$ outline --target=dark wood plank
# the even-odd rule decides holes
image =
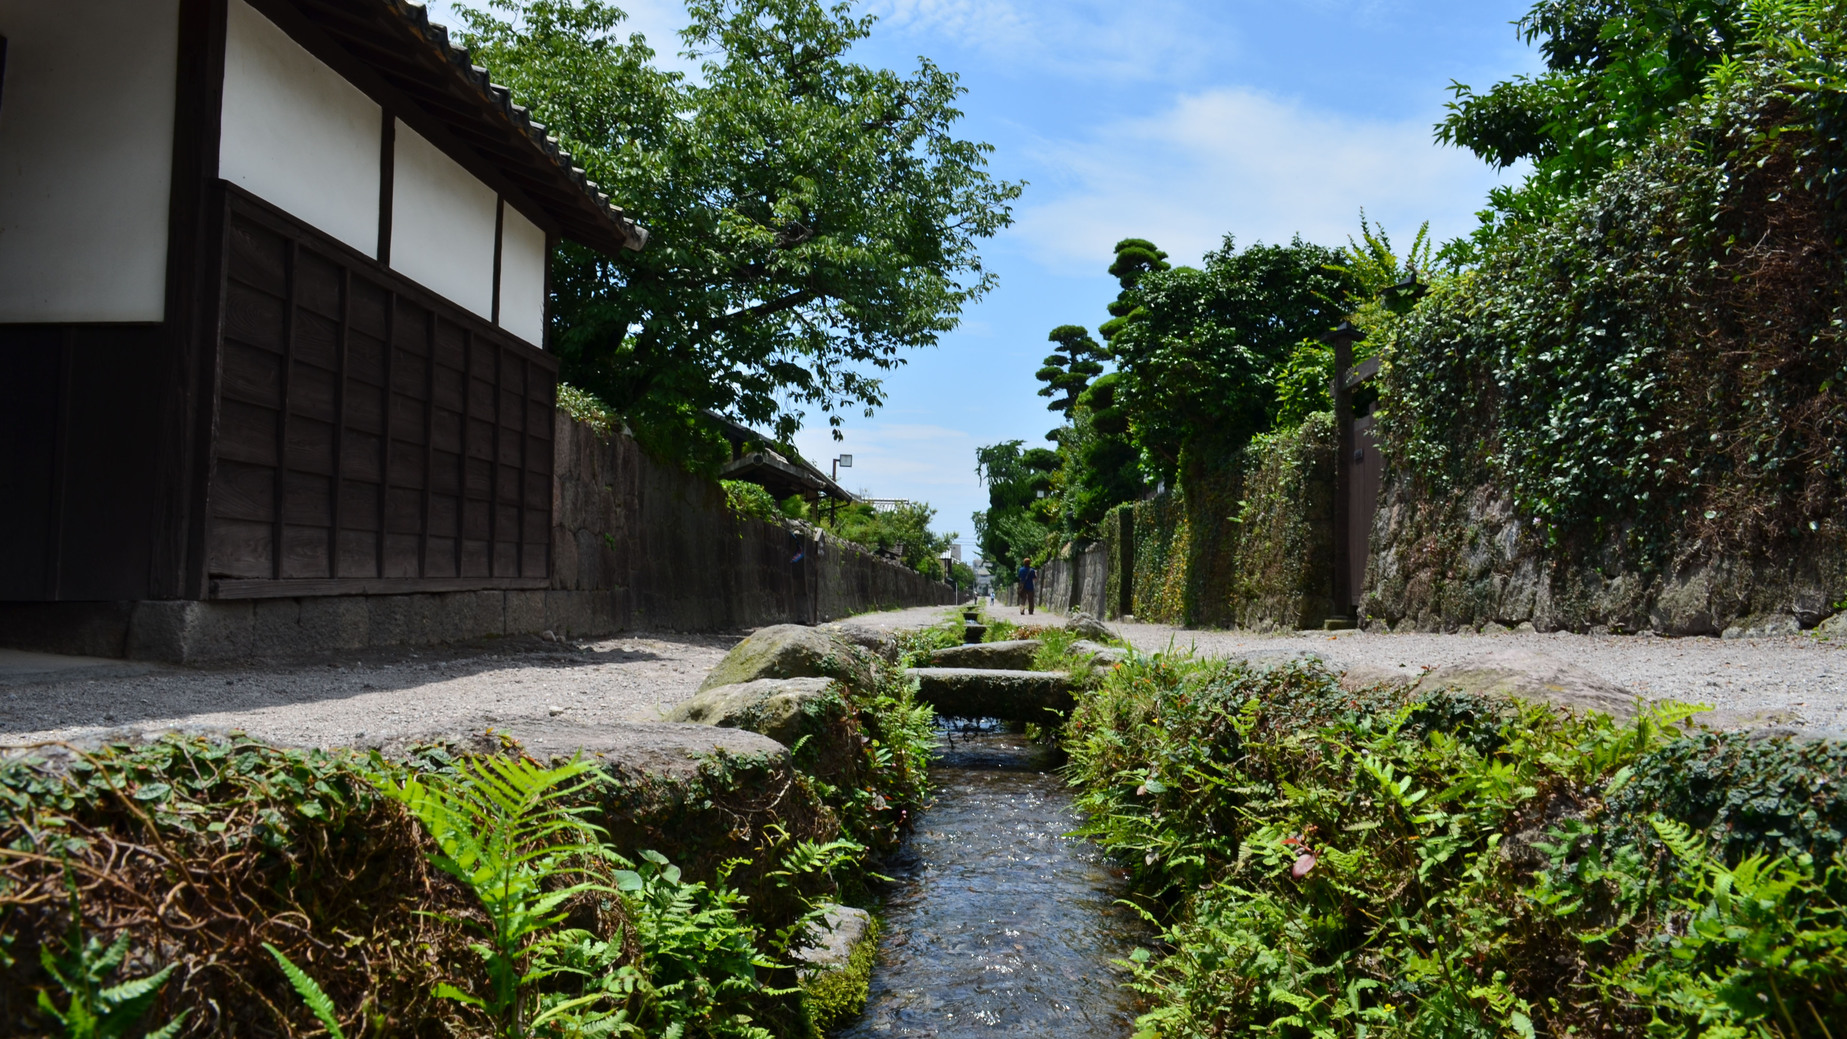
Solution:
[[[272,467],[276,466],[276,455],[279,410],[230,399],[221,400],[219,411],[219,433],[216,449],[219,458],[243,461]]]
[[[458,555],[462,574],[466,578],[478,580],[491,580],[491,571],[488,542],[484,539],[470,539],[462,542]]]
[[[493,466],[483,459],[465,458],[463,495],[470,500],[488,501],[493,491]],[[484,527],[480,536],[487,537],[487,531]]]
[[[364,336],[381,344],[387,336],[390,291],[368,277],[355,275],[351,288],[351,311],[349,315],[349,327],[354,334]],[[382,375],[372,381],[382,383]],[[382,373],[382,361],[378,367]]]
[[[459,456],[453,452],[437,450],[432,453],[429,490],[435,495],[456,498],[461,492],[460,481]]]
[[[414,566],[416,557],[414,541],[420,532],[422,513],[421,493],[413,488],[394,486],[387,491],[385,515],[386,521],[385,529],[388,534],[409,536],[414,540],[410,557]]]
[[[345,428],[364,432],[375,437],[384,434],[385,392],[382,388],[349,377],[345,397],[346,420]]]
[[[299,361],[331,371],[338,367],[337,354],[339,350],[340,328],[338,316],[326,316],[297,306],[293,356]]]
[[[421,444],[394,438],[391,456],[391,468],[388,472],[389,482],[394,488],[401,488],[414,493],[420,493],[425,473],[424,466],[423,448]]]
[[[256,522],[268,522],[275,514],[275,482],[273,469],[223,458],[214,469],[210,499],[214,516]]]
[[[299,254],[294,299],[299,308],[325,320],[330,324],[338,321],[341,313],[341,285],[343,266],[333,259],[312,249],[305,249]],[[297,351],[304,351],[304,345],[298,340]],[[330,356],[325,362],[315,362],[331,364]],[[297,315],[299,320],[307,315]]]
[[[391,247],[395,174],[395,146],[397,118],[391,106],[381,104],[380,169],[380,193],[378,205],[379,220],[375,255],[380,264],[389,264],[391,259]]]
[[[327,527],[286,524],[283,528],[279,570],[283,579],[332,578],[328,565],[331,549],[331,532]]]
[[[334,439],[334,428],[331,423],[295,416],[289,420],[287,438],[289,466],[291,470],[327,475],[333,475]]]
[[[341,509],[338,526],[343,529],[361,531],[375,531],[379,513],[379,484],[347,478],[341,482],[340,495]]]
[[[279,354],[234,341],[226,341],[222,353],[222,370],[221,393],[227,398],[274,408],[280,405],[281,359]]]
[[[439,362],[434,369],[434,380],[430,399],[439,407],[454,412],[460,412],[463,408],[463,399],[464,377],[462,371]]]
[[[415,533],[405,534],[386,533],[384,541],[385,577],[418,579],[418,558],[419,538]]]
[[[284,474],[282,516],[286,524],[308,526],[324,526],[331,510],[333,481],[330,477],[291,470]]]
[[[341,577],[339,534],[343,492],[346,485],[343,464],[346,441],[346,372],[351,305],[351,271],[343,267],[340,271],[340,297],[339,338],[336,349],[335,390],[335,412],[333,427],[332,489],[326,524],[335,531],[328,543],[327,567],[330,576]]]
[[[473,499],[463,499],[462,504],[463,536],[472,541],[487,542],[491,527],[490,506],[484,501]]]
[[[330,423],[334,421],[336,413],[336,400],[339,395],[337,374],[332,369],[304,363],[298,358],[290,375],[291,415]]]
[[[287,241],[283,236],[246,219],[235,219],[230,222],[228,266],[234,281],[277,297],[285,296],[287,278],[286,263]]]
[[[460,542],[452,537],[444,537],[433,534],[427,538],[427,559],[425,576],[429,578],[449,578],[457,576],[457,548]]]
[[[258,523],[214,517],[210,524],[208,569],[213,577],[266,578],[273,573],[273,525],[267,522]]]
[[[364,481],[375,484],[380,481],[381,474],[377,468],[382,449],[380,437],[349,428],[343,433],[342,458],[342,476],[352,480]]]
[[[355,322],[348,325],[348,353],[346,375],[353,383],[379,387],[385,386],[385,355],[384,340],[362,329]]]
[[[378,512],[374,529],[381,533],[375,541],[376,550],[375,573],[380,579],[386,576],[386,558],[388,550],[385,537],[387,501],[391,491],[389,476],[391,471],[392,439],[390,432],[392,421],[391,410],[397,396],[389,390],[397,351],[394,344],[398,297],[395,292],[389,295],[385,316],[385,326],[388,331],[383,347],[385,366],[382,375],[384,413],[380,419],[378,470],[380,477],[377,502]]]
[[[421,448],[425,441],[426,417],[427,406],[421,397],[393,392],[390,410],[391,420],[391,436],[400,442]]]
[[[431,498],[430,487],[434,473],[433,438],[433,425],[436,408],[433,404],[435,371],[438,366],[434,360],[436,354],[437,316],[431,312],[425,329],[428,357],[425,364],[426,383],[424,387],[422,411],[424,420],[422,470],[419,485],[421,489],[421,513],[419,527],[420,542],[418,556],[419,576],[427,576],[429,569],[429,533]]]
[[[242,285],[232,284],[226,287],[224,338],[281,354],[286,330],[286,300]]]
[[[459,413],[440,407],[434,407],[431,425],[429,442],[435,450],[442,452],[450,461],[453,466],[461,452],[463,438],[462,417]]]
[[[342,529],[336,533],[336,575],[344,579],[358,579],[370,578],[375,574],[378,551],[377,540],[378,536],[375,531]],[[348,588],[359,587],[343,579],[339,584]]]
[[[278,415],[277,445],[276,496],[280,503],[286,492],[284,485],[290,460],[289,445],[291,421],[291,384],[295,366],[293,358],[293,334],[295,323],[295,276],[300,250],[299,242],[290,239],[285,257],[285,276],[288,293],[286,306],[284,310],[281,399],[283,403]],[[278,546],[283,543],[284,512],[279,508],[273,515],[274,531],[273,540]],[[273,555],[274,569],[271,577],[283,578],[282,565],[283,553],[279,551]]]

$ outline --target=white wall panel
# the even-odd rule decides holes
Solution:
[[[401,121],[396,124],[390,259],[391,267],[457,304],[487,319],[492,317],[495,228],[498,194]]]
[[[0,322],[110,322],[161,321],[164,313],[178,34],[178,0],[0,0],[0,34],[8,39],[4,86],[0,90]]]
[[[229,0],[219,176],[284,209],[301,220],[370,256],[377,256],[382,112],[364,93],[306,51],[243,0]]]
[[[499,323],[504,329],[536,346],[544,345],[546,293],[545,280],[548,257],[545,232],[509,206],[503,210]]]

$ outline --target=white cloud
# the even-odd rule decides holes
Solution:
[[[1062,0],[1055,4],[1016,0],[874,0],[865,9],[881,19],[880,32],[927,40],[934,46],[947,41],[1013,65],[1053,73],[1114,80],[1168,80],[1191,73],[1224,56],[1228,22],[1207,7],[1184,0],[1144,0],[1130,5],[1113,0]]]
[[[1238,86],[1182,96],[1159,115],[1106,125],[1084,140],[1042,142],[1036,159],[1065,178],[1048,200],[1035,204],[1030,193],[1012,233],[1042,263],[1059,270],[1092,272],[1120,237],[1148,237],[1183,262],[1191,262],[1231,232],[1242,242],[1286,242],[1294,233],[1324,244],[1338,244],[1357,231],[1359,209],[1406,241],[1426,219],[1439,239],[1466,233],[1490,186],[1504,179],[1468,153],[1438,146],[1431,138],[1432,116],[1395,122],[1355,119]]]

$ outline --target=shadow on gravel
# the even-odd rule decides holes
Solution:
[[[382,691],[411,690],[441,682],[506,671],[558,673],[582,669],[646,665],[682,659],[675,649],[698,653],[729,651],[745,634],[627,633],[602,639],[555,643],[533,636],[509,636],[438,648],[356,650],[307,658],[186,666],[90,658],[62,658],[47,654],[16,654],[0,659],[0,744],[17,743],[13,735],[79,727],[129,728],[149,722],[169,723],[192,715],[241,712],[345,699]]]

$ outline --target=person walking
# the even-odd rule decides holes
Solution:
[[[1035,601],[1035,584],[1037,572],[1033,567],[1031,558],[1025,558],[1018,569],[1016,574],[1022,590],[1023,602],[1020,614],[1029,615],[1034,613]]]

